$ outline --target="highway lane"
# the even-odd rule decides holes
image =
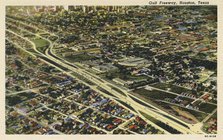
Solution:
[[[180,124],[184,124],[184,126],[188,126],[188,128],[189,128],[195,132],[198,133],[203,133],[201,134],[205,133],[200,129],[201,124],[200,123],[196,124],[190,124],[183,121],[175,117],[160,109],[152,105],[147,103],[140,99],[135,96],[133,97],[135,98],[144,104],[149,105],[147,106],[152,106],[152,108],[154,108],[160,112],[160,113],[170,117],[171,118],[172,118],[178,122],[180,122]],[[110,86],[108,85],[110,84],[104,84],[105,82],[108,83],[110,82],[108,82],[103,79],[101,79],[101,78],[96,75],[90,73],[85,70],[81,71],[85,73],[82,74],[85,76],[85,74],[89,74],[90,76],[89,75],[88,79],[93,79],[93,80],[98,82],[96,83],[101,83],[101,85],[103,85],[104,88],[106,85]],[[113,84],[112,87],[113,85],[116,89],[117,88],[123,92],[127,95],[127,97],[131,96],[133,95],[129,93],[128,90],[125,90]],[[108,87],[106,89],[109,91],[113,92],[115,91]],[[179,94],[172,92],[168,92],[171,94],[175,95],[179,95]],[[126,102],[130,103],[134,100],[126,100]],[[161,91],[165,91],[157,88],[156,88],[152,87],[153,88]],[[165,122],[168,123],[169,125],[169,122]],[[162,121],[161,118],[160,121]],[[124,98],[126,97],[121,97]],[[100,80],[98,79],[100,78]],[[116,93],[118,93],[117,91]]]
[[[50,46],[46,51],[47,55],[48,55],[47,58],[50,59],[50,60],[55,62],[56,61],[59,65],[67,67],[69,70],[72,66],[72,68],[71,70],[75,71],[78,70],[80,70],[73,67],[73,66],[68,65],[64,65],[64,63],[62,63],[58,60],[54,58],[56,57],[49,56],[49,54],[47,53],[49,49],[50,48],[54,45],[52,43],[49,39],[48,41],[50,42]],[[18,36],[24,39],[32,44],[33,48],[39,55],[43,57],[46,56],[45,54],[43,54],[37,50],[37,49],[34,43],[29,40],[26,38],[17,34],[12,31],[8,30],[9,32],[13,33],[13,34]],[[153,127],[157,128],[166,133],[170,133],[165,130],[161,128],[155,124],[146,119],[145,120],[150,123]],[[102,92],[98,90],[95,86],[87,85],[89,86],[96,91],[103,94]],[[77,78],[71,75],[70,74],[68,75],[73,77],[75,78]],[[140,117],[145,118],[140,114],[137,115],[142,116]],[[66,71],[62,70],[62,71],[66,73]],[[46,38],[41,37],[41,38],[46,39]],[[125,108],[129,110],[128,108],[124,107]],[[51,64],[52,66],[54,65],[52,64]],[[105,96],[107,96],[106,94]],[[111,98],[110,96],[109,98]]]
[[[50,41],[50,47],[45,50],[46,54],[47,58],[48,58],[62,66],[66,68],[79,73],[83,76],[87,78],[96,84],[96,85],[101,86],[107,90],[111,92],[117,96],[123,101],[128,103],[132,106],[136,108],[145,112],[145,107],[141,105],[136,103],[130,98],[129,97],[129,93],[126,91],[123,92],[127,95],[127,97],[126,99],[123,99],[122,95],[121,97],[120,94],[113,90],[114,91],[111,91],[111,87],[107,86],[108,83],[102,79],[100,80],[91,74],[87,73],[86,71],[79,68],[80,69],[75,68],[71,65],[66,64],[66,60],[65,60],[62,62],[54,57],[50,55],[49,51],[50,51],[52,55],[52,49],[53,45],[51,41],[50,40],[46,39],[49,41]],[[177,131],[179,129],[184,133],[196,133],[190,130],[187,130],[178,124],[170,120],[166,119],[165,118],[165,117],[160,116],[159,115],[154,113],[155,112],[148,111],[148,108],[146,113],[151,113],[156,116],[159,116],[160,119],[163,121],[164,120],[169,124],[173,124],[172,127],[177,127]],[[158,110],[161,112],[167,115],[170,115],[168,114],[167,114],[161,110]],[[38,50],[34,49],[38,52]],[[122,91],[124,90],[122,89],[121,89]]]
[[[99,86],[101,86],[107,90],[113,93],[115,92],[117,97],[117,92],[111,89],[112,88],[107,85],[112,84],[108,82],[103,79],[102,79],[98,76],[88,72],[84,69],[81,69],[79,66],[79,69],[76,69],[71,68],[71,71],[76,71],[90,80],[94,83],[98,85]],[[188,130],[190,131],[186,133],[203,133],[205,132],[201,131],[200,127],[196,127],[201,125],[200,124],[199,122],[197,125],[185,123],[185,122],[175,117],[173,118],[178,121],[179,122],[183,123],[183,124],[188,126],[191,130]],[[130,97],[129,99],[129,95],[131,95],[127,90],[121,89],[117,86],[113,84],[112,85],[117,88],[123,92],[127,95],[128,100],[124,100],[124,101],[129,103],[130,105],[132,101],[133,102],[136,103]],[[48,55],[53,54],[55,56],[57,56],[53,53],[52,48],[53,50],[53,45],[51,45],[46,51],[47,56],[50,56]],[[172,118],[174,117],[173,116],[156,107],[152,105],[155,108],[162,114],[164,114]],[[69,66],[73,67],[74,65],[67,61],[63,59],[63,61],[64,63],[69,65]],[[151,104],[149,104],[140,99],[136,97],[136,98],[142,102],[151,106]],[[167,121],[166,123],[170,124],[171,123]],[[161,121],[164,119],[160,119]],[[171,94],[176,94],[174,93],[173,93]],[[119,98],[124,98],[122,97],[121,97]],[[139,103],[138,105],[140,106]],[[60,59],[62,59],[61,57]],[[74,67],[76,68],[76,66]]]
[[[44,57],[44,54],[43,54],[37,50],[35,44],[31,42],[30,42],[33,46],[35,51],[39,53],[40,54],[39,57],[41,56]],[[104,94],[102,92],[98,91],[97,90],[94,86],[93,88],[94,90],[98,92]],[[14,34],[15,35],[20,36],[19,35],[9,30],[7,31],[10,32]],[[29,40],[21,36],[20,37],[26,40],[26,41],[30,41]],[[47,61],[46,60],[47,63],[52,65],[53,67],[54,65],[50,63]],[[65,73],[67,73],[67,72],[61,69],[59,69]],[[68,75],[74,77],[72,78],[77,78],[72,75],[68,74]],[[157,127],[156,126],[154,123],[155,126],[153,127]],[[159,129],[162,130],[162,128]],[[88,86],[90,86],[89,84]],[[166,133],[168,133],[167,131]],[[85,84],[86,84],[86,83],[85,82]],[[124,106],[124,108],[125,108],[125,107]],[[126,107],[126,109],[127,109],[127,108]],[[164,129],[164,131],[165,131],[165,130]]]
[[[133,107],[135,109],[139,110],[143,112],[145,112],[145,107],[139,104],[134,101],[129,97],[129,93],[125,91],[123,92],[128,96],[125,98],[122,97],[124,96],[120,96],[120,94],[113,90],[106,84],[111,84],[106,82],[106,83],[102,80],[98,80],[98,78],[95,78],[95,76],[90,75],[86,73],[85,74],[85,70],[73,68],[74,67],[70,66],[58,61],[59,60],[54,60],[56,61],[65,67],[66,67],[72,71],[78,72],[80,74],[85,77],[89,80],[90,80],[94,83],[100,87],[104,88],[105,89],[114,94],[115,94],[115,96],[119,97],[119,99],[127,103]],[[156,116],[159,116],[160,120],[165,123],[168,124],[173,127],[177,127],[177,131],[178,130],[180,129],[182,133],[197,133],[191,130],[184,127],[173,121],[166,118],[161,115],[157,114],[156,113],[152,111],[147,108],[146,113],[152,114]],[[52,52],[52,49],[53,45],[49,45],[51,46],[46,50],[46,54],[47,56],[53,58],[51,59],[56,59],[51,57],[49,53],[50,49]],[[161,111],[166,115],[172,117],[167,113],[159,109],[159,111]],[[145,117],[140,114],[138,115],[143,118]],[[92,86],[91,88],[93,88]]]
[[[109,83],[106,81],[95,75],[90,74],[90,73],[85,71],[85,70],[80,68],[78,69],[75,67],[73,67],[73,64],[71,64],[65,60],[62,62],[54,57],[57,56],[53,53],[52,49],[54,45],[53,44],[51,41],[46,38],[45,38],[38,36],[49,41],[50,43],[49,49],[48,47],[45,52],[45,53],[47,57],[52,59],[54,61],[65,67],[70,70],[78,73],[85,77],[89,80],[91,81],[100,87],[100,86],[113,93],[115,93],[116,96],[120,96],[119,97],[122,101],[126,102],[132,106],[134,107],[136,103],[136,106],[139,106],[140,109],[138,110],[145,111],[145,107],[139,104],[132,100],[129,96],[130,93],[126,91],[123,91],[123,89],[119,89],[122,91],[127,95],[127,98],[125,100],[121,95],[121,98],[119,93],[111,89],[112,88],[107,85],[111,83]],[[171,120],[168,121],[168,119],[163,117],[164,116],[159,116],[162,121],[166,119],[167,119],[165,123],[166,123],[175,128],[177,126],[179,130],[180,128],[182,133],[196,133],[188,129],[187,131],[186,128],[173,121]],[[172,117],[167,113],[154,106],[153,107],[157,109],[162,113],[170,117]],[[185,124],[186,123],[182,121],[177,118],[173,118],[175,119]],[[150,114],[154,114],[154,113],[153,111],[152,113],[150,109]],[[114,87],[118,88],[118,89],[120,88],[114,85]],[[54,55],[55,56],[51,56],[50,54],[54,54]],[[138,115],[144,118],[141,114]],[[94,89],[97,91],[99,90]],[[90,87],[93,88],[95,87]],[[140,98],[139,100],[141,100]],[[143,100],[142,102],[144,102]],[[172,123],[170,122],[172,121]]]
[[[113,93],[115,92],[115,91],[111,89],[111,88],[106,85],[111,84],[97,76],[98,75],[94,75],[90,73],[83,69],[79,68],[77,71],[83,75],[81,76],[84,76],[99,86],[101,86],[107,90]],[[185,131],[188,133],[199,133],[203,134],[204,133],[201,129],[201,125],[200,123],[196,124],[189,124],[175,117],[174,117],[166,112],[150,104],[148,105],[152,106],[158,110],[159,110],[159,112],[168,116],[171,118],[173,118],[179,122],[183,123],[183,124],[188,126],[190,128],[189,131]],[[131,95],[128,91],[121,89],[115,85],[113,83],[113,86],[117,88],[123,92],[129,97],[129,95]],[[131,104],[131,102],[135,102],[133,100],[129,99],[124,101],[127,102]],[[48,51],[52,51],[50,52],[53,53],[52,50],[53,46],[51,46]],[[139,100],[145,103],[145,102],[138,98],[138,100]],[[69,63],[65,59],[64,62]],[[166,123],[170,124],[171,123],[167,121]],[[160,119],[160,121],[163,121],[163,119]],[[115,94],[116,96],[118,95],[116,94]],[[174,127],[173,124],[172,127]],[[119,97],[122,98],[124,97]],[[177,125],[179,124],[174,124]],[[174,94],[173,92],[172,94]],[[148,104],[147,102],[146,104]]]

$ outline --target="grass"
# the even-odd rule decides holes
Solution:
[[[112,89],[113,90],[114,90],[122,95],[126,97],[126,94],[119,89],[111,85],[109,85]]]
[[[159,84],[150,85],[150,86],[164,90],[167,90],[169,88],[171,89],[169,91],[179,94],[181,94],[183,92],[191,93],[192,91],[186,88],[181,87],[174,85],[163,83],[157,83]]]
[[[207,113],[211,113],[215,108],[216,110],[217,106],[212,104],[206,103],[202,103],[199,107],[200,110],[206,112]]]
[[[170,106],[179,108],[179,109],[192,115],[195,117],[197,117],[195,118],[199,121],[201,121],[208,115],[204,113],[203,113],[193,110],[185,108],[183,108],[178,106],[172,105],[170,105],[166,103],[161,102],[163,103],[160,103],[158,104],[165,108],[170,108]]]
[[[188,110],[190,109],[186,110],[191,114],[195,116],[199,121],[201,121],[206,118],[204,117],[207,117],[207,114],[199,112],[192,110]]]
[[[49,42],[46,40],[40,38],[36,38],[31,41],[34,43],[35,43],[37,50],[41,51],[39,52],[44,52],[47,48],[49,46]]]
[[[148,105],[141,101],[132,96],[129,97],[134,100],[136,102],[146,107],[154,109],[156,108],[151,107],[153,106]],[[146,101],[149,103],[151,103],[151,101],[149,100]]]
[[[180,134],[182,133],[178,131],[172,127],[164,123],[149,115],[145,113],[140,111],[141,114],[147,119],[159,126],[172,134]]]
[[[97,87],[97,89],[108,95],[112,96],[117,98],[117,97],[106,90],[100,87]]]
[[[139,111],[144,117],[156,124],[160,121],[151,116],[143,112]]]
[[[178,96],[172,94],[161,91],[155,90],[147,90],[143,88],[140,89],[137,89],[133,91],[133,92],[146,99],[150,98],[151,100],[151,98],[154,99],[164,100],[166,98],[172,98],[172,99]]]

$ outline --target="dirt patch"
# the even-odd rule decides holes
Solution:
[[[179,116],[184,116],[184,118],[186,118],[190,120],[194,123],[195,123],[199,122],[196,117],[189,113],[189,112],[181,110],[177,107],[175,106],[171,106],[172,109],[178,113],[179,113]]]

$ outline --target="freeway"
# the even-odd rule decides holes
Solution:
[[[36,35],[50,42],[50,46],[45,50],[45,54],[42,53],[37,50],[35,45],[32,41],[32,45],[34,46],[34,50],[43,56],[63,67],[64,67],[70,70],[71,71],[78,73],[92,82],[99,87],[101,87],[113,94],[117,97],[122,101],[127,103],[135,109],[139,111],[145,112],[149,114],[163,122],[180,131],[183,133],[188,133],[192,134],[197,133],[204,133],[199,129],[198,128],[200,127],[194,127],[194,125],[188,124],[177,118],[174,118],[174,119],[179,121],[187,125],[191,129],[189,129],[170,119],[160,114],[163,114],[171,118],[173,118],[171,115],[150,104],[149,105],[156,109],[159,113],[155,112],[136,102],[131,98],[129,96],[131,95],[128,91],[121,89],[115,85],[112,85],[123,92],[126,96],[127,97],[125,97],[121,95],[116,91],[112,90],[110,86],[107,85],[111,84],[97,76],[98,75],[94,75],[91,73],[86,72],[86,70],[79,68],[76,67],[71,64],[65,60],[58,59],[53,53],[52,49],[54,45],[50,40],[45,38],[38,35]],[[97,91],[99,90],[94,87],[96,86],[90,86],[91,88]],[[138,113],[139,116],[143,118],[145,117]],[[159,127],[157,126],[153,124],[156,128]],[[17,36],[20,36],[21,38],[25,38],[19,35]],[[137,100],[139,100],[145,103],[145,102],[139,99]],[[158,128],[162,130],[164,129],[160,128]],[[111,95],[110,98],[112,98]],[[164,132],[168,133],[165,131],[164,131]]]
[[[100,87],[102,87],[119,98],[121,100],[127,103],[135,109],[139,110],[140,111],[145,112],[145,107],[136,102],[131,98],[129,97],[130,93],[127,91],[123,91],[125,90],[121,89],[115,85],[112,85],[117,88],[126,94],[127,97],[124,97],[121,95],[116,91],[112,90],[112,88],[108,86],[110,83],[102,79],[98,80],[100,78],[95,75],[93,75],[80,68],[78,69],[66,64],[66,63],[70,63],[65,60],[62,62],[49,54],[53,54],[52,50],[53,46],[52,42],[49,40],[47,41],[50,41],[50,47],[46,49],[46,52],[45,52],[47,56],[60,64],[65,67],[71,70],[80,74]],[[153,114],[153,116],[158,116],[154,118],[159,118],[160,120],[161,121],[175,128],[183,133],[192,133],[190,134],[199,133],[204,133],[199,129],[191,130],[179,124],[174,121],[167,118],[157,113],[146,108],[146,113]],[[150,104],[150,106],[152,106],[161,112],[161,113],[166,115],[172,118],[172,116],[156,107]],[[185,124],[186,123],[177,118],[173,118],[175,119]],[[139,112],[139,117],[140,115],[143,119],[144,117],[140,114]],[[93,88],[95,87],[90,87]],[[186,125],[188,125],[187,123]],[[49,53],[50,52],[52,53]],[[191,126],[192,128],[192,125]]]
[[[78,69],[73,68],[68,65],[67,68],[70,69],[72,70],[70,71],[75,71],[79,73],[83,76],[84,76],[100,87],[104,87],[103,88],[119,97],[119,99],[120,99],[125,102],[132,106],[135,110],[136,107],[137,109],[145,112],[145,107],[137,103],[130,98],[129,95],[131,95],[128,91],[121,89],[115,85],[112,85],[115,87],[122,91],[122,92],[126,94],[127,97],[121,96],[120,95],[117,91],[112,90],[112,88],[107,85],[111,84],[97,76],[90,73],[85,70],[80,68]],[[154,114],[154,116],[158,116],[159,120],[166,123],[175,128],[178,127],[177,131],[178,130],[181,130],[182,133],[203,133],[200,128],[200,124],[194,125],[193,125],[186,123],[179,119],[174,117],[175,121],[176,120],[184,124],[190,128],[191,129],[188,129],[181,125],[171,120],[169,120],[161,115],[155,113],[147,108],[146,107],[147,112],[151,113],[149,114]],[[171,118],[174,116],[172,116],[169,114],[150,104],[149,105],[157,109],[160,113],[170,117]],[[50,54],[53,54],[52,50],[53,46],[52,44],[46,51],[46,55],[50,57],[51,57]],[[70,63],[65,60],[64,59],[65,64],[63,64],[60,62],[58,62],[62,65],[65,65]],[[136,99],[140,100],[140,101],[145,103],[145,102],[138,98]],[[51,53],[48,52],[50,51]],[[57,61],[56,59],[55,61]],[[148,104],[147,102],[146,104]],[[139,116],[141,116],[140,114]]]
[[[35,44],[26,38],[13,32],[14,31],[6,30],[9,32],[31,43],[33,47],[34,50],[38,53],[38,57],[40,56],[48,58],[50,60],[51,60],[49,63],[46,59],[45,63],[46,61],[49,65],[50,64],[55,67],[58,68],[58,67],[53,64],[50,63],[52,60],[55,64],[56,62],[58,66],[59,65],[63,67],[65,66],[65,68],[69,69],[75,72],[76,71],[80,70],[75,68],[75,67],[68,65],[67,65],[56,59],[55,58],[55,57],[50,56],[48,52],[49,52],[49,48],[50,48],[54,45],[53,44],[50,40],[48,40],[50,43],[50,47],[44,52],[46,52],[46,55],[38,51]],[[147,123],[151,124],[153,127],[157,128],[162,131],[168,134],[169,134],[169,132],[158,126],[152,122],[146,119],[145,119]],[[99,90],[94,86],[88,85],[86,82],[85,84],[89,86],[94,90],[98,92],[103,94],[103,95],[107,97],[109,95],[105,94]],[[65,71],[59,68],[62,71],[70,76],[72,76],[73,78],[77,78],[73,76],[74,75],[69,74]],[[143,118],[145,117],[140,114],[137,115],[141,117],[142,118]],[[123,107],[125,108],[129,110],[129,109],[124,106]],[[42,38],[47,40],[46,38],[40,37]],[[84,83],[83,80],[82,83]],[[111,98],[110,95],[109,98]],[[125,102],[124,99],[123,101]]]

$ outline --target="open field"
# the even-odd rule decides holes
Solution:
[[[166,98],[173,98],[177,97],[177,95],[169,94],[171,93],[164,92],[157,90],[147,90],[143,88],[139,89],[137,89],[132,92],[136,94],[137,94],[143,98],[148,99],[148,98],[151,99],[155,99],[164,100]]]
[[[184,92],[191,93],[191,90],[190,90],[186,88],[180,87],[175,85],[164,83],[158,83],[156,84],[150,85],[150,86],[165,90],[168,90],[175,93],[180,94]]]
[[[45,50],[45,48],[46,50],[49,45],[49,42],[43,39],[39,38],[36,38],[32,40],[35,44],[38,51],[39,49],[40,52],[44,52]]]

